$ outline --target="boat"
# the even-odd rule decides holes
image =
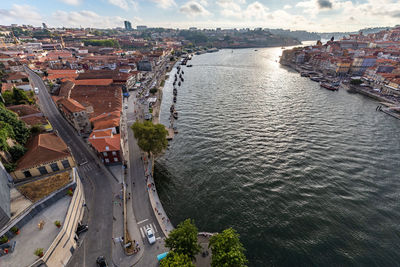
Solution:
[[[174,87],[176,85],[176,81],[174,81],[173,84]]]
[[[181,78],[181,81],[184,82],[184,78]]]
[[[184,71],[182,71],[182,74],[184,74]]]
[[[175,104],[177,100],[176,96],[174,96],[173,101]]]
[[[176,126],[174,126],[173,129],[175,134],[179,133],[178,132],[178,130]]]
[[[178,119],[178,112],[176,111],[174,111],[173,114],[172,114],[174,119]]]
[[[302,72],[299,74],[303,77],[310,77],[310,74],[307,72]]]
[[[178,85],[179,86],[181,86],[181,82],[179,80]]]
[[[323,77],[319,76],[312,76],[311,75],[310,80],[318,82],[322,81],[322,79],[325,79]]]
[[[194,67],[192,66],[194,65],[191,64],[187,65],[187,67]]]
[[[175,111],[175,107],[173,103],[170,108],[170,113],[173,113]]]
[[[332,84],[321,82],[320,85],[322,87],[329,90],[333,91],[337,91],[338,89],[338,87],[332,85]]]
[[[258,51],[256,48],[254,51]]]

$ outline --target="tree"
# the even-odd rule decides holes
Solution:
[[[165,247],[170,248],[174,252],[179,254],[183,254],[187,256],[191,259],[194,259],[196,254],[200,251],[200,246],[197,239],[198,231],[197,227],[195,226],[194,221],[190,219],[186,219],[186,220],[180,223],[177,228],[170,232],[169,236],[165,241]]]
[[[355,85],[359,85],[363,83],[362,80],[358,79],[354,79],[350,81],[350,84]]]
[[[211,247],[212,253],[212,261],[211,265],[214,267],[239,267],[246,266],[247,260],[244,254],[245,249],[239,239],[239,235],[233,228],[229,228],[220,233],[215,235],[210,238],[209,247]]]
[[[19,144],[17,144],[9,148],[9,151],[14,161],[16,161],[20,158],[26,153],[27,149],[23,146]]]
[[[166,149],[168,142],[166,138],[168,133],[164,126],[161,124],[154,124],[149,121],[140,122],[136,121],[131,127],[134,133],[135,138],[138,140],[138,144],[140,148],[144,151],[148,152],[149,154],[152,153],[156,155],[164,149]]]
[[[195,266],[187,255],[175,253],[176,252],[172,251],[168,253],[167,257],[161,260],[160,265],[162,267],[193,267]]]

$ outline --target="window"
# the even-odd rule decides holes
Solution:
[[[114,162],[118,162],[118,158],[114,157]]]
[[[48,174],[48,173],[47,169],[43,166],[41,167],[38,168],[38,169],[40,173],[40,174],[45,175],[43,174]]]
[[[109,150],[109,146],[107,146],[104,148],[108,151]]]
[[[108,155],[107,152],[103,152],[103,156],[107,156]]]
[[[51,168],[54,172],[57,171],[59,171],[60,170],[57,163],[54,163],[50,164]]]
[[[68,160],[64,160],[63,159],[62,164],[64,168],[69,168],[70,166],[69,161]]]
[[[25,171],[23,172],[25,177],[28,178],[28,177],[32,177],[31,173],[29,172],[31,171]]]
[[[110,162],[108,158],[106,158],[105,161],[107,163],[109,163]]]
[[[112,154],[114,156],[116,156],[117,155],[115,151],[113,151]]]

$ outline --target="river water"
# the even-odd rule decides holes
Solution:
[[[231,226],[237,230],[245,247],[250,266],[329,266],[336,265],[394,266],[400,263],[400,137],[400,121],[375,110],[378,103],[360,95],[347,93],[344,89],[333,93],[293,71],[278,64],[281,48],[266,48],[262,49],[222,50],[216,53],[195,56],[190,62],[192,68],[183,67],[185,81],[178,91],[177,109],[180,118],[175,124],[179,131],[166,153],[156,161],[155,177],[162,202],[174,226],[186,218],[193,218],[200,231],[217,232]],[[161,122],[168,126],[169,108],[172,102],[173,71],[165,86],[161,114]]]

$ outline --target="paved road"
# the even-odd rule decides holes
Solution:
[[[89,150],[83,139],[77,135],[75,131],[63,117],[59,112],[51,98],[41,78],[29,69],[26,69],[34,86],[39,88],[39,103],[42,111],[49,120],[53,127],[60,135],[70,148],[75,159],[78,164],[85,162],[87,163],[77,168],[83,181],[85,192],[86,201],[88,208],[88,216],[85,215],[89,225],[89,229],[80,247],[74,252],[73,256],[68,265],[72,267],[92,266],[96,266],[96,258],[100,255],[104,255],[109,262],[111,262],[112,228],[113,221],[112,216],[113,209],[112,202],[112,177],[102,164],[96,164],[100,162],[93,152]]]

